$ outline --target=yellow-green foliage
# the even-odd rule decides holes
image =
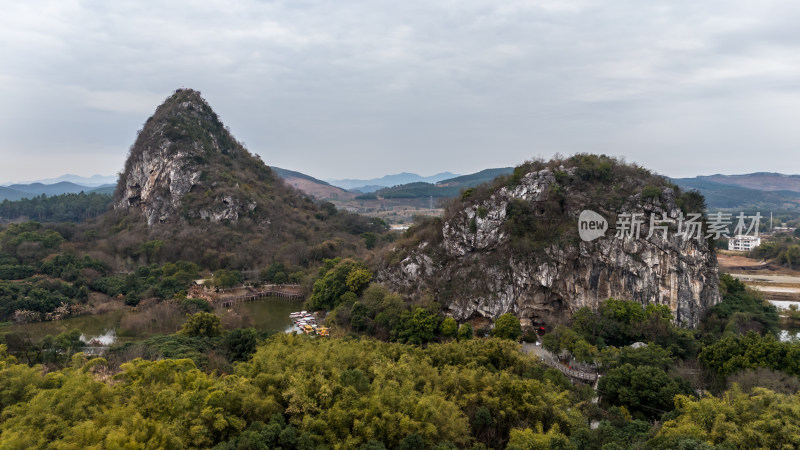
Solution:
[[[187,319],[178,334],[194,337],[215,337],[223,335],[223,329],[219,317],[212,313],[206,312],[200,312],[190,315],[187,314]]]
[[[495,327],[492,331],[493,336],[516,341],[521,337],[522,333],[520,322],[517,317],[510,313],[505,313],[498,318],[495,323]]]
[[[507,449],[522,450],[534,449],[537,450],[547,450],[555,448],[568,448],[569,439],[559,431],[559,427],[556,425],[547,432],[543,432],[541,426],[537,426],[537,430],[535,431],[529,428],[523,429],[513,429],[510,434],[510,438]]]
[[[429,443],[448,441],[458,445],[469,444],[471,431],[469,415],[481,406],[488,408],[498,427],[506,436],[512,426],[541,423],[547,429],[558,422],[564,430],[576,425],[575,418],[569,411],[569,400],[566,393],[543,381],[525,376],[541,373],[533,360],[522,355],[514,343],[499,340],[477,341],[432,345],[425,349],[364,339],[356,341],[312,340],[290,336],[278,336],[268,345],[261,347],[249,363],[239,366],[237,373],[254,380],[265,396],[272,396],[282,402],[292,419],[327,442],[358,446],[374,438],[392,448],[408,434],[418,433]],[[342,381],[344,371],[358,371],[369,380],[368,387],[360,389]]]
[[[678,438],[689,438],[726,448],[754,449],[759,448],[798,448],[800,444],[800,396],[780,394],[763,388],[756,388],[748,395],[735,386],[720,398],[708,396],[700,399],[682,396],[676,398],[678,417],[665,423],[652,443],[664,446]]]
[[[234,375],[220,378],[204,374],[189,360],[165,360],[154,362],[136,360],[125,365],[112,383],[98,380],[99,371],[83,370],[86,366],[95,370],[98,366],[89,360],[84,367],[76,366],[42,376],[42,369],[0,362],[0,377],[3,395],[2,423],[0,427],[0,447],[7,448],[123,448],[163,448],[208,447],[241,431],[249,420],[279,412],[281,408],[270,399],[259,396],[255,387],[247,380]]]
[[[269,339],[248,362],[237,365],[235,374],[222,376],[202,372],[189,360],[133,361],[122,366],[119,373],[110,378],[105,360],[74,355],[68,368],[45,374],[41,366],[20,365],[0,344],[0,448],[211,448],[251,448],[255,445],[288,448],[360,448],[373,440],[393,449],[414,440],[430,449],[442,443],[466,448],[475,444],[498,448],[595,448],[607,443],[622,448],[763,448],[797,448],[800,444],[800,395],[780,394],[758,386],[747,393],[736,387],[718,397],[675,396],[676,409],[653,428],[646,422],[632,421],[625,409],[609,408],[598,432],[588,429],[591,407],[554,371],[545,371],[534,359],[523,355],[512,341],[497,339],[457,341],[422,348],[367,339],[312,339],[305,336],[280,334]]]
[[[581,415],[574,409],[568,392],[544,379],[544,370],[532,359],[522,354],[514,343],[497,339],[464,341],[421,348],[366,339],[310,339],[304,336],[278,335],[260,347],[250,362],[239,364],[234,375],[220,376],[204,374],[189,360],[133,361],[122,366],[122,371],[111,379],[104,375],[104,360],[87,361],[80,353],[69,368],[43,375],[41,368],[19,365],[0,348],[0,418],[0,446],[19,448],[75,448],[127,446],[131,448],[199,448],[238,442],[275,422],[275,413],[285,416],[288,426],[280,439],[354,449],[374,439],[392,449],[410,434],[419,434],[428,446],[447,441],[460,447],[482,441],[503,445],[512,429],[533,427],[544,433],[567,433],[581,424]],[[476,409],[484,416],[481,422],[474,421]]]
[[[324,260],[324,264],[320,271],[320,278],[315,281],[311,296],[308,301],[309,307],[315,309],[332,309],[341,302],[341,297],[348,292],[358,294],[369,284],[372,274],[361,262],[350,259],[335,258]]]

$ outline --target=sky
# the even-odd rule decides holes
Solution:
[[[142,124],[177,87],[198,89],[237,138],[269,164],[323,178],[371,178],[404,171],[428,175],[444,171],[466,174],[491,167],[513,166],[531,159],[586,152],[614,155],[672,177],[763,171],[800,174],[800,1],[519,1],[431,0],[377,1],[212,1],[0,1],[0,182],[27,181],[71,173],[84,176],[117,174]]]

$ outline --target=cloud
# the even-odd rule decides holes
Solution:
[[[158,105],[160,101],[163,101],[163,95],[151,93],[132,91],[90,91],[84,88],[78,88],[80,99],[85,102],[84,105],[88,108],[115,113],[135,113],[143,115],[154,112],[154,105]]]
[[[268,163],[303,171],[322,178],[368,176],[403,170],[431,173],[445,170],[465,172],[518,163],[541,154],[603,151],[625,157],[676,177],[714,171],[719,165],[737,173],[758,170],[800,171],[792,149],[798,135],[790,118],[799,113],[797,78],[800,74],[799,4],[784,1],[750,2],[659,2],[505,1],[386,2],[256,1],[90,2],[89,1],[18,2],[8,5],[0,19],[0,152],[43,158],[55,153],[96,152],[105,166],[89,167],[61,163],[0,168],[0,181],[26,171],[35,179],[67,172],[116,173],[137,130],[155,107],[177,87],[199,88],[236,135]],[[763,157],[754,162],[750,156],[756,148]]]

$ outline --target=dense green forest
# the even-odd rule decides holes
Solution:
[[[380,221],[356,217],[306,199],[290,198],[299,223],[272,221],[266,229],[250,223],[145,228],[135,216],[110,213],[91,223],[12,223],[0,228],[0,321],[35,322],[91,312],[95,302],[113,302],[139,312],[137,321],[120,325],[121,340],[97,358],[76,329],[36,339],[28,333],[0,328],[0,448],[356,448],[360,449],[535,448],[592,449],[635,448],[790,448],[800,446],[800,342],[778,340],[778,311],[731,276],[720,275],[722,302],[710,309],[696,330],[675,326],[669,306],[613,299],[574,311],[571,318],[540,336],[509,313],[488,322],[458,322],[443,313],[442,299],[425,294],[413,300],[375,281],[375,248],[391,239]],[[191,281],[206,275],[212,284],[223,288],[243,283],[242,269],[258,274],[254,282],[299,283],[308,295],[304,308],[317,311],[331,329],[331,339],[249,328],[205,300],[186,298]],[[632,178],[646,176],[640,190],[656,191],[670,185],[640,168],[614,165],[603,159],[577,156],[578,169],[573,176],[558,172],[559,183],[583,186],[606,205],[621,201],[625,193],[603,190],[603,181],[617,170]],[[512,203],[507,226],[515,252],[528,252],[560,230],[528,227],[530,210]],[[595,387],[573,382],[535,353],[541,347],[571,367],[601,375]],[[512,187],[538,163],[531,162],[494,183]],[[681,208],[702,207],[702,196],[674,189]],[[434,227],[421,223],[403,236],[401,242],[419,242]],[[472,202],[491,194],[490,186],[461,191],[462,200]],[[255,230],[268,230],[274,235],[266,243]]]
[[[662,448],[770,448],[800,445],[799,343],[777,341],[777,310],[730,276],[721,276],[723,302],[711,309],[697,331],[673,326],[669,308],[609,298],[596,309],[580,308],[569,325],[561,326],[541,338],[546,349],[603,374],[596,389],[569,381],[558,371],[519,351],[520,323],[512,314],[498,319],[493,330],[475,330],[442,315],[434,302],[412,304],[373,281],[369,267],[356,259],[326,260],[317,273],[307,306],[331,311],[327,321],[337,329],[338,338],[327,339],[235,328],[226,330],[202,301],[177,300],[188,316],[179,332],[113,346],[103,359],[85,355],[76,331],[33,342],[6,333],[0,367],[0,442],[9,447],[66,447],[113,446],[183,448]],[[194,268],[186,263],[165,267],[149,266],[139,276],[158,279]],[[522,340],[535,341],[538,336],[528,332]],[[281,266],[263,274],[280,274]]]
[[[193,280],[198,278],[199,267],[193,263],[182,261],[172,263],[141,265],[136,270],[126,274],[115,273],[109,264],[71,249],[62,233],[35,222],[10,224],[0,234],[0,321],[14,320],[18,322],[27,322],[58,319],[81,313],[87,308],[88,294],[92,291],[103,293],[111,297],[124,296],[126,304],[134,306],[143,298],[171,299],[176,293],[187,290]],[[138,250],[144,257],[162,245],[157,241],[149,241],[142,244]]]
[[[384,342],[366,337],[323,339],[279,333],[266,337],[248,329],[223,332],[216,317],[203,311],[189,317],[180,333],[144,341],[145,358],[119,364],[118,355],[132,345],[121,346],[104,359],[76,353],[75,334],[50,340],[55,351],[39,350],[58,357],[62,368],[45,374],[40,367],[20,364],[2,348],[0,368],[0,440],[8,447],[62,447],[267,448],[713,448],[773,448],[800,443],[800,401],[795,367],[776,360],[779,355],[791,360],[800,349],[799,343],[777,343],[770,334],[739,334],[729,329],[721,335],[714,324],[695,333],[671,327],[659,307],[644,310],[634,302],[607,301],[594,317],[583,311],[583,319],[557,332],[559,344],[578,354],[601,339],[623,343],[649,334],[659,341],[640,348],[601,346],[596,357],[604,374],[598,390],[602,402],[595,404],[591,387],[571,383],[559,372],[520,352],[517,344],[506,338],[453,338],[441,332],[426,346]],[[717,394],[700,396],[673,368],[684,365],[698,353]],[[718,321],[736,322],[733,316],[750,307],[727,298],[712,315]],[[202,353],[220,352],[233,366],[198,357]],[[615,330],[598,335],[592,321]],[[726,287],[739,296],[752,296],[734,285]],[[719,366],[715,360],[737,361],[738,367]],[[752,317],[769,321],[769,311]],[[716,344],[701,347],[700,342],[718,340]],[[437,318],[440,330],[447,321]]]
[[[3,200],[0,204],[0,220],[9,221],[23,217],[40,222],[79,222],[98,217],[107,211],[112,203],[112,195],[92,192],[88,193],[81,192],[76,194],[66,194],[47,196],[43,194],[32,198],[27,198],[15,201]]]
[[[798,443],[799,343],[776,341],[777,311],[730,276],[720,277],[724,301],[712,309],[700,329],[693,331],[674,327],[666,308],[610,299],[596,310],[578,309],[570,326],[559,327],[543,337],[545,349],[570,355],[574,364],[594,362],[603,374],[596,393],[589,387],[571,384],[561,373],[518,351],[519,323],[513,316],[498,320],[494,330],[474,330],[441,315],[437,304],[410,304],[372,280],[369,269],[356,259],[332,259],[319,269],[308,305],[332,310],[328,322],[350,336],[326,339],[234,329],[226,331],[203,302],[180,300],[183,311],[192,313],[180,332],[114,346],[103,359],[84,355],[77,330],[34,343],[6,333],[2,352],[10,350],[27,365],[4,353],[0,367],[0,440],[10,447],[87,446],[262,448],[333,448],[687,448],[765,448]],[[187,262],[162,266],[144,266],[136,278],[158,280],[196,269]],[[91,259],[76,260],[64,257],[37,268],[58,275],[91,265]],[[283,273],[278,265],[262,275]],[[629,347],[633,342],[647,342],[645,347]],[[698,388],[714,396],[697,396]],[[47,376],[36,364],[48,366]]]

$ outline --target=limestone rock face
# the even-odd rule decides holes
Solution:
[[[120,209],[140,209],[146,218],[148,225],[166,222],[178,214],[183,196],[188,193],[198,180],[200,175],[199,169],[191,167],[184,152],[170,152],[171,142],[167,139],[160,139],[160,144],[142,153],[133,161],[125,178],[122,196],[115,202],[114,207]]]
[[[197,217],[214,222],[226,220],[236,221],[241,213],[253,210],[257,205],[238,192],[238,184],[232,181],[230,186],[224,186],[217,181],[205,182],[202,178],[213,178],[207,175],[214,172],[214,163],[223,166],[238,158],[252,158],[222,125],[217,116],[197,91],[182,89],[166,100],[146,122],[131,150],[115,194],[114,209],[139,211],[146,218],[148,225],[171,222]],[[202,194],[202,201],[194,201],[190,206],[185,201],[191,192]]]
[[[676,224],[666,234],[656,228],[649,238],[651,212],[658,219],[667,217],[677,222],[682,213],[672,188],[662,186],[657,199],[642,200],[641,193],[627,196],[616,211],[593,203],[590,195],[566,182],[557,183],[554,169],[545,168],[523,175],[513,187],[503,186],[493,191],[488,197],[476,202],[464,202],[449,212],[439,225],[440,239],[435,242],[422,241],[412,246],[397,246],[389,251],[378,278],[392,287],[412,295],[432,294],[458,321],[478,317],[496,318],[503,313],[510,312],[536,323],[552,323],[584,306],[594,307],[610,297],[642,302],[669,305],[677,323],[694,328],[707,309],[719,302],[717,261],[715,253],[704,236],[699,239],[685,239],[677,234]],[[560,235],[542,238],[534,242],[532,248],[516,248],[509,223],[509,203],[530,205],[534,221],[566,221]],[[604,236],[589,242],[578,239],[578,217],[583,209],[600,210],[611,226]],[[643,213],[644,222],[640,236],[614,237],[618,213]],[[550,210],[543,213],[539,206],[553,199],[555,195],[561,203],[561,216],[553,217]],[[561,179],[576,177],[575,169],[562,167],[557,170]]]
[[[320,255],[331,256],[343,249],[355,249],[364,245],[359,233],[368,232],[383,233],[383,226],[364,217],[338,210],[330,203],[318,204],[300,191],[284,182],[273,169],[239,143],[197,91],[181,88],[168,97],[146,121],[131,148],[114,195],[114,211],[107,213],[99,226],[111,230],[109,241],[124,254],[141,255],[138,262],[130,259],[123,262],[132,266],[151,257],[139,251],[145,242],[160,241],[159,260],[190,261],[204,267],[264,267],[277,262],[293,266],[307,265]]]

